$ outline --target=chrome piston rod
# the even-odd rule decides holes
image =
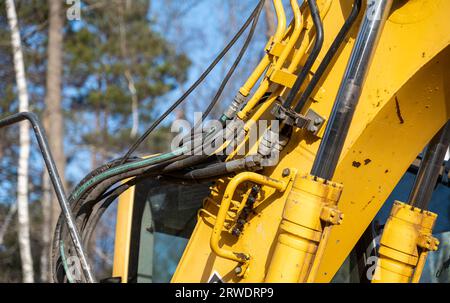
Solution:
[[[312,168],[311,174],[324,179],[331,180],[334,174],[357,104],[360,98],[364,83],[367,74],[380,37],[385,23],[387,19],[393,0],[367,0],[367,8],[361,25],[342,81],[335,101],[327,127]]]
[[[423,158],[411,192],[408,201],[410,205],[418,207],[422,209],[427,209],[429,203],[441,170],[449,144],[450,138],[450,121],[448,121],[431,140],[426,150]]]

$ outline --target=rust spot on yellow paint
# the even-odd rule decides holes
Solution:
[[[361,166],[361,163],[357,161],[353,161],[352,166],[358,168]]]
[[[395,96],[396,110],[397,115],[400,122],[400,124],[404,124],[404,120],[402,116],[402,114],[400,108],[399,100],[398,100],[397,96]]]

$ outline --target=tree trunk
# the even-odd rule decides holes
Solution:
[[[28,207],[28,163],[30,151],[30,144],[29,127],[27,123],[21,123],[19,136],[20,144],[18,171],[17,196],[18,228],[18,236],[21,260],[23,282],[30,283],[34,282],[33,261],[31,253],[30,240],[29,214]],[[19,112],[28,111],[28,96],[23,57],[20,34],[14,1],[12,0],[6,0],[7,17],[11,31],[11,38],[13,51],[14,63],[19,101]]]
[[[268,1],[266,0],[264,6],[265,13],[266,27],[266,37],[269,39],[275,32],[275,17],[274,13],[272,9],[272,1]]]
[[[139,107],[137,91],[135,85],[134,79],[130,69],[126,67],[124,73],[124,75],[128,83],[128,88],[131,95],[131,100],[132,126],[130,135],[133,139],[137,136],[139,127]],[[120,3],[119,10],[119,39],[122,59],[124,63],[124,65],[128,67],[129,62],[127,62],[128,58],[127,45],[127,36],[126,27],[124,23],[124,17],[123,15],[124,11],[130,7],[131,3],[129,0],[125,0]]]
[[[12,204],[10,207],[6,216],[2,223],[3,224],[0,228],[0,245],[1,247],[4,243],[4,238],[8,229],[8,228],[12,221],[13,217],[17,210],[17,204]]]
[[[48,60],[46,84],[46,95],[45,102],[46,106],[44,114],[44,123],[48,136],[49,144],[55,160],[57,168],[60,174],[64,186],[65,184],[64,174],[65,170],[65,159],[63,143],[64,131],[63,115],[61,108],[61,89],[62,67],[62,50],[63,36],[62,31],[63,27],[62,8],[62,1],[58,0],[48,0],[49,10],[49,23]],[[50,231],[54,230],[60,213],[60,206],[52,190],[51,203],[51,226]]]

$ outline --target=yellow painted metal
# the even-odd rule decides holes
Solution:
[[[286,28],[286,16],[283,5],[282,0],[274,0],[273,2],[276,14],[277,20],[277,26],[276,31],[273,37],[273,42],[278,43],[276,42],[280,42],[282,38]]]
[[[320,262],[320,258],[326,243],[330,225],[341,224],[344,215],[338,211],[337,205],[342,191],[342,185],[330,182],[308,175],[297,175],[286,202],[280,227],[280,231],[272,258],[264,282],[301,282],[312,281],[317,271],[317,267]]]
[[[128,272],[131,235],[133,211],[135,191],[134,185],[124,192],[119,198],[117,210],[116,229],[115,235],[113,269],[113,277],[120,277],[123,284],[128,282]]]
[[[309,47],[311,47],[313,41],[313,37],[315,33],[312,26],[313,24],[312,18],[309,12],[302,12],[305,16],[302,30],[298,39],[297,37],[297,46],[289,53],[290,59],[290,64],[284,72],[291,75],[291,79],[287,79],[279,81],[273,81],[279,84],[286,84],[277,87],[264,104],[257,108],[247,121],[245,128],[246,130],[250,129],[250,125],[254,124],[271,108],[278,97],[283,97],[289,91],[287,90],[292,84],[292,77],[297,70],[301,69],[301,65],[307,58],[306,54]],[[237,115],[243,119],[253,110],[257,99],[260,95],[255,95],[253,99],[254,102],[248,102],[247,106]],[[331,6],[331,0],[323,0],[318,2],[318,6],[320,7],[320,14],[323,18],[327,14]],[[244,141],[236,150],[237,152],[245,143]],[[228,158],[232,158],[236,155],[232,153]],[[301,90],[303,90],[307,83],[302,86]]]
[[[286,181],[273,179],[256,173],[248,172],[243,172],[234,177],[228,184],[226,188],[214,226],[210,240],[210,245],[212,250],[216,255],[229,260],[233,260],[246,265],[244,267],[245,270],[247,264],[251,257],[251,256],[245,253],[235,252],[221,248],[219,244],[220,237],[224,228],[224,224],[227,216],[232,199],[238,186],[245,182],[251,182],[270,187],[282,192],[287,188],[289,177]]]
[[[381,38],[333,180],[345,186],[339,202],[339,209],[346,214],[344,223],[322,232],[326,245],[316,247],[316,258],[307,282],[324,282],[330,281],[410,164],[432,137],[450,117],[450,0],[408,0],[395,3]],[[271,263],[283,258],[274,256],[280,237],[280,228],[292,181],[283,193],[269,186],[262,186],[252,215],[245,225],[244,231],[238,238],[227,232],[221,232],[218,240],[219,250],[244,252],[251,257],[251,264],[243,277],[235,273],[236,261],[221,257],[215,253],[210,244],[220,209],[228,203],[224,196],[230,180],[225,178],[217,180],[199,215],[198,222],[172,280],[174,282],[206,282],[213,271],[220,273],[225,282],[261,282],[265,280]],[[288,168],[304,173],[310,171],[321,138],[296,129],[281,156],[279,165],[265,169],[262,174],[272,179],[281,179],[283,170]],[[310,108],[323,117],[328,118],[357,32],[359,20],[311,97]],[[114,275],[127,280],[129,239],[133,196],[130,192],[119,201],[118,226],[116,232]],[[323,50],[312,68],[314,72],[351,9],[351,1],[323,0],[318,2],[324,20],[325,38]],[[299,40],[286,59],[290,62],[288,69],[292,73],[302,66],[314,34],[306,16]],[[288,90],[280,85],[269,98],[270,102],[247,108],[248,123],[270,118],[269,109],[278,96],[283,96]],[[405,272],[412,282],[417,282],[428,252],[423,250],[416,260],[415,272]],[[248,93],[271,62],[261,62]],[[293,31],[292,26],[284,32],[285,38],[279,43],[288,43]],[[283,236],[283,243],[289,242],[289,238]],[[263,81],[262,86],[266,92],[270,86],[264,87]],[[295,258],[285,253],[285,258]]]
[[[260,62],[255,70],[250,76],[246,83],[245,83],[243,87],[240,88],[240,93],[245,97],[249,95],[251,90],[259,79],[263,73],[264,71],[270,63],[270,60],[268,55],[266,54]]]
[[[396,201],[393,206],[390,216],[387,221],[380,241],[379,258],[377,262],[377,267],[371,283],[399,283],[418,282],[425,262],[428,251],[433,251],[437,250],[439,242],[436,238],[432,237],[432,231],[437,215],[431,212],[422,210],[400,202]]]
[[[241,119],[246,120],[257,103],[270,87],[270,82],[281,84],[271,96],[258,111],[258,113],[251,116],[250,119],[256,122],[260,117],[273,103],[277,97],[282,96],[286,93],[286,88],[292,87],[292,83],[296,78],[294,72],[301,68],[300,64],[307,60],[305,55],[314,34],[313,23],[310,13],[303,10],[305,22],[301,24],[304,26],[299,29],[300,23],[296,19],[301,18],[300,11],[297,11],[297,6],[295,1],[291,1],[291,5],[294,13],[294,30],[291,36],[288,45],[284,46],[280,43],[275,44],[271,43],[272,47],[279,47],[279,50],[275,50],[275,53],[280,53],[280,59],[275,66],[270,69],[267,73],[269,82],[263,82],[251,99],[238,115]],[[320,14],[322,18],[326,16],[330,9],[332,0],[321,0],[317,3],[320,10]],[[287,68],[281,71],[287,75],[281,79],[270,75],[273,73],[281,70],[287,58],[290,62]],[[290,27],[285,35],[287,37],[291,29]],[[297,45],[296,49],[290,44]]]
[[[302,28],[302,20],[300,8],[298,4],[297,0],[292,0],[290,1],[294,17],[294,27],[288,41],[281,54],[279,58],[276,58],[275,62],[272,67],[269,67],[269,71],[267,73],[267,77],[264,78],[260,86],[242,110],[238,113],[238,117],[244,121],[247,119],[251,109],[253,109],[269,88],[272,82],[270,78],[273,72],[276,71],[281,70],[286,60],[296,44],[301,32]]]
[[[397,1],[384,29],[372,64],[333,180],[345,186],[338,207],[346,216],[342,225],[332,226],[327,239],[314,282],[329,282],[350,252],[410,164],[434,135],[450,117],[450,1],[441,0]],[[245,225],[244,231],[238,238],[228,233],[222,233],[220,239],[221,248],[233,251],[244,251],[252,257],[251,265],[245,277],[238,277],[234,271],[237,262],[219,257],[211,250],[209,242],[213,229],[215,218],[205,214],[201,215],[173,278],[173,282],[206,282],[214,270],[227,282],[260,282],[264,281],[277,241],[285,203],[290,189],[282,193],[262,185],[260,195],[254,209],[254,213]],[[361,21],[358,21],[319,85],[312,95],[310,108],[323,117],[328,118]],[[281,155],[279,165],[265,169],[262,174],[276,180],[285,168],[291,168],[303,173],[310,171],[321,138],[297,129]],[[315,71],[351,9],[352,1],[341,1],[333,0],[324,19],[325,37],[323,50],[311,70]],[[215,216],[221,203],[228,179],[218,179],[209,199],[215,203],[205,203],[205,210]],[[261,107],[248,111],[250,119],[258,113],[254,121],[270,118],[269,107],[260,112]],[[420,1],[426,6],[423,14],[412,13]]]
[[[286,26],[286,17],[283,5],[282,0],[273,0],[273,2],[277,18],[277,26],[276,31],[274,35],[269,42],[269,48],[270,45],[279,43],[283,38],[285,32]],[[240,89],[240,93],[244,96],[248,96],[251,90],[254,86],[265,70],[271,61],[268,54],[266,54],[251,75],[244,85]]]
[[[270,78],[269,78],[271,82],[282,85],[289,88],[292,88],[297,78],[297,76],[293,74],[283,70],[275,70],[271,73]]]

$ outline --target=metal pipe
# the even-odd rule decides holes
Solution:
[[[283,38],[284,33],[286,29],[286,25],[287,21],[286,20],[286,16],[282,0],[273,0],[273,3],[275,10],[277,21],[277,26],[276,31],[273,37],[273,42],[276,43],[280,42]]]
[[[322,76],[329,66],[330,63],[334,57],[341,45],[360,13],[362,4],[362,0],[355,0],[351,11],[345,22],[340,30],[316,71],[313,77],[305,90],[301,96],[297,105],[295,109],[296,112],[300,113],[303,108],[308,100],[311,94],[317,85],[320,80]]]
[[[304,66],[301,70],[285,102],[284,103],[284,107],[288,108],[293,102],[296,96],[307,76],[311,69],[311,68],[320,52],[321,51],[324,39],[324,35],[323,26],[317,4],[315,0],[308,0],[308,4],[309,6],[316,31],[316,37],[314,45],[312,50]]]
[[[450,121],[448,121],[431,140],[426,150],[424,157],[422,161],[411,192],[408,199],[408,203],[413,206],[423,209],[427,208],[429,203],[442,167],[449,144],[450,136]]]
[[[290,32],[291,26],[288,28],[286,34],[286,17],[282,1],[280,0],[273,0],[273,6],[274,6],[277,18],[277,26],[276,31],[271,39],[272,39],[272,43],[278,43],[282,41],[285,36]],[[240,88],[239,92],[243,97],[247,97],[252,89],[255,85],[272,60],[267,52],[263,58],[242,87]]]
[[[367,9],[364,17],[342,81],[332,111],[327,127],[312,168],[311,174],[329,180],[333,177],[356,107],[361,95],[365,79],[385,23],[387,19],[393,0],[367,0]]]
[[[75,248],[81,263],[82,269],[86,279],[90,283],[94,283],[95,280],[88,262],[85,251],[83,247],[80,235],[76,226],[75,220],[66,197],[63,186],[46,138],[45,132],[36,114],[29,112],[22,112],[7,117],[1,120],[0,121],[0,128],[2,128],[22,121],[27,120],[31,123],[34,132],[51,180],[54,189],[67,225]]]
[[[210,246],[212,250],[216,255],[226,259],[244,263],[248,261],[250,257],[248,254],[236,252],[219,247],[220,236],[222,232],[230,205],[234,194],[238,186],[244,182],[248,181],[274,188],[280,192],[284,192],[289,184],[288,180],[282,181],[274,179],[252,172],[242,172],[234,177],[227,185],[217,216],[211,236],[210,241]]]

